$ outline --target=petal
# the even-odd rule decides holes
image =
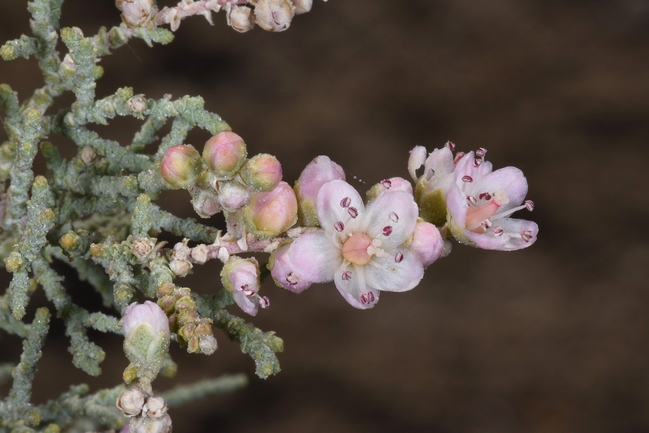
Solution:
[[[504,167],[493,172],[482,178],[476,186],[480,191],[484,191],[492,193],[502,189],[506,194],[509,202],[501,207],[501,211],[505,211],[512,208],[520,205],[523,201],[527,193],[528,187],[527,181],[521,170],[515,167]]]
[[[417,177],[416,172],[426,160],[426,148],[422,146],[417,146],[410,151],[410,156],[408,162],[408,170],[414,182],[417,182]]]
[[[233,292],[233,297],[238,306],[246,313],[252,316],[256,315],[258,311],[258,304],[249,299],[243,292],[244,291],[235,289]]]
[[[530,246],[536,241],[538,232],[538,226],[535,222],[519,219],[506,218],[502,220],[498,221],[504,232],[501,236],[493,236],[493,229],[483,234],[478,234],[464,229],[464,234],[479,248],[491,250],[512,251],[522,249]],[[523,231],[527,231],[530,238],[526,241],[522,235]]]
[[[288,253],[289,245],[285,245],[276,250],[271,259],[271,276],[277,285],[295,293],[301,293],[312,285],[312,281],[300,277],[300,275],[294,271],[294,266],[291,261]]]
[[[381,249],[392,249],[400,245],[410,237],[414,231],[418,215],[418,208],[414,200],[412,195],[401,191],[385,193],[368,204],[363,220],[362,227],[371,239],[381,239]]]
[[[444,251],[445,244],[440,233],[438,228],[433,224],[423,221],[417,222],[409,248],[411,250],[418,256],[424,267],[428,266],[438,259]]]
[[[450,173],[454,171],[454,159],[452,151],[448,147],[444,147],[439,149],[434,149],[426,160],[425,165],[426,170],[433,170],[435,175],[442,175]]]
[[[336,286],[339,292],[349,304],[358,309],[368,309],[373,307],[378,301],[380,292],[367,286],[365,282],[365,267],[361,266],[355,266],[346,261],[335,273],[334,280]],[[362,294],[365,294],[365,299],[369,300],[364,303],[360,300]]]
[[[465,227],[466,215],[468,208],[467,197],[455,183],[450,187],[447,197],[447,208],[451,217],[453,224],[463,228]]]
[[[405,249],[396,249],[389,252],[385,256],[379,257],[375,256],[365,267],[365,280],[368,287],[378,290],[396,292],[402,292],[410,290],[417,286],[423,277],[424,271],[423,266],[420,260],[411,250]]]
[[[360,195],[351,185],[344,181],[340,180],[334,180],[324,184],[321,188],[317,198],[317,206],[318,216],[321,227],[327,231],[332,231],[336,233],[334,226],[337,222],[343,222],[344,228],[340,237],[356,227],[361,219],[365,207],[362,199]]]
[[[289,258],[295,272],[299,278],[318,283],[332,281],[334,273],[340,266],[343,260],[340,248],[331,237],[332,234],[319,229],[319,231],[302,234],[299,238],[294,241],[289,248]]]

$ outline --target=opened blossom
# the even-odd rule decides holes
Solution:
[[[281,285],[290,289],[290,282],[309,283],[321,283],[333,281],[341,295],[353,306],[360,309],[371,308],[378,302],[380,291],[403,292],[413,288],[422,280],[424,267],[419,257],[407,244],[416,228],[418,209],[411,194],[403,191],[385,192],[366,205],[357,191],[345,181],[334,180],[322,186],[317,197],[317,211],[321,229],[303,234],[291,244],[287,252],[288,257],[282,259],[282,272],[273,275]],[[287,271],[286,264],[290,265],[292,272]]]
[[[527,220],[511,218],[512,213],[525,209],[531,211],[534,205],[530,200],[524,201],[528,189],[527,180],[520,169],[513,167],[507,167],[492,171],[492,164],[484,160],[485,149],[481,149],[475,153],[471,152],[457,159],[454,174],[454,180],[450,187],[446,201],[449,215],[449,228],[456,239],[461,242],[484,249],[509,251],[521,249],[532,245],[536,240],[538,232],[538,224]]]

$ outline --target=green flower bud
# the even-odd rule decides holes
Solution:
[[[168,149],[163,158],[160,169],[162,177],[171,189],[185,189],[195,184],[202,170],[202,164],[200,154],[190,145],[176,145]]]

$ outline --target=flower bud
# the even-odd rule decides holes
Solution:
[[[248,204],[250,199],[251,193],[247,188],[238,182],[234,181],[219,182],[219,187],[218,198],[221,205],[226,211],[233,212]]]
[[[236,32],[244,33],[254,28],[254,16],[253,11],[250,7],[234,5],[229,10],[226,17],[228,25],[232,27]]]
[[[139,415],[141,412],[145,402],[145,397],[143,393],[139,389],[135,388],[124,391],[118,398],[116,402],[117,408],[127,417],[131,417]]]
[[[148,23],[153,17],[157,11],[157,8],[153,0],[116,0],[115,3],[116,7],[122,12],[121,16],[124,23],[131,27],[141,27]]]
[[[275,156],[267,154],[258,154],[247,161],[240,172],[242,180],[252,189],[259,192],[265,192],[273,190],[279,183],[282,178],[282,170],[281,165]]]
[[[280,247],[271,255],[268,266],[271,271],[271,275],[276,284],[277,285],[297,294],[302,292],[311,286],[313,282],[300,277],[294,270],[288,253],[290,244],[287,244]]]
[[[367,196],[368,202],[375,199],[381,195],[389,191],[391,192],[396,191],[402,191],[412,195],[413,191],[412,186],[410,182],[402,178],[398,177],[394,177],[389,179],[385,179],[380,182],[376,184],[367,192]]]
[[[257,261],[253,258],[248,259],[244,259],[234,256],[224,265],[221,273],[221,277],[223,285],[226,289],[232,292],[234,300],[244,312],[253,316],[257,313],[259,306],[266,309],[268,305],[268,299],[259,295],[259,269]]]
[[[409,247],[418,257],[425,268],[437,260],[443,253],[445,248],[445,244],[439,231],[436,226],[420,219],[417,223],[411,239]]]
[[[341,166],[331,161],[329,157],[325,156],[318,156],[309,163],[304,169],[295,185],[295,192],[299,205],[298,213],[301,226],[319,226],[319,222],[317,214],[316,205],[317,194],[324,183],[334,180],[345,180],[345,174]]]
[[[202,168],[201,157],[192,145],[176,145],[168,149],[163,158],[160,169],[162,177],[171,189],[185,189],[195,184],[201,172]]]
[[[290,228],[297,220],[297,200],[291,187],[285,182],[281,182],[273,191],[253,194],[248,205],[243,210],[243,218],[247,228],[254,235],[260,237],[268,238],[276,236]]]
[[[162,365],[163,359],[168,349],[170,337],[169,322],[165,312],[156,304],[146,300],[144,304],[133,303],[125,309],[122,324],[125,338],[124,343],[124,350],[130,362],[138,367],[138,373],[140,377],[145,376],[150,380],[154,379]]]
[[[259,26],[265,30],[273,32],[279,32],[288,29],[291,21],[295,13],[295,6],[288,0],[258,0],[254,10],[256,22]]]
[[[130,433],[172,433],[172,422],[170,417],[168,414],[164,414],[161,418],[157,418],[141,417],[133,418],[129,424]]]
[[[140,260],[144,259],[152,252],[155,247],[154,243],[151,239],[143,237],[144,238],[139,238],[134,240],[131,246],[131,252]]]
[[[242,138],[234,132],[228,131],[221,131],[206,142],[202,155],[203,160],[209,169],[220,179],[227,179],[232,177],[241,167],[245,161],[247,154],[246,145]],[[241,8],[251,10],[245,7]]]
[[[312,7],[313,0],[291,0],[291,1],[295,7],[295,14],[301,14],[306,13],[310,11]]]

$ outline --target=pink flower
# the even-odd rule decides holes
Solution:
[[[423,266],[419,256],[404,244],[412,235],[416,226],[418,209],[411,195],[403,191],[385,192],[365,206],[358,192],[349,184],[340,179],[323,184],[317,196],[317,213],[322,230],[304,233],[290,245],[288,252],[289,267],[299,281],[319,283],[333,281],[341,294],[352,306],[361,309],[372,308],[378,301],[380,291],[402,292],[414,288],[423,276]]]
[[[509,251],[521,249],[532,245],[536,240],[538,228],[536,223],[525,220],[510,218],[511,214],[522,209],[532,210],[534,205],[530,200],[524,201],[528,188],[527,181],[520,169],[513,167],[506,167],[492,172],[492,164],[484,160],[485,149],[479,149],[477,159],[473,152],[461,156],[457,161],[454,173],[454,180],[450,187],[447,198],[447,203],[449,214],[449,228],[456,239],[460,242],[484,249]]]
[[[243,259],[236,257],[232,257],[224,266],[222,272],[222,281],[226,289],[231,291],[234,299],[238,306],[245,312],[253,316],[257,314],[259,306],[264,309],[269,307],[269,299],[258,294],[260,288],[259,279],[259,270],[257,261],[253,258],[247,259]]]

